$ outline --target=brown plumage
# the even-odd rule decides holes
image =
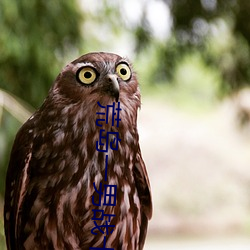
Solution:
[[[135,250],[143,248],[147,230],[147,225],[152,213],[152,206],[149,182],[145,166],[140,151],[137,128],[137,112],[140,105],[140,94],[137,80],[130,63],[125,59],[117,55],[109,53],[91,53],[82,56],[66,66],[58,76],[47,97],[43,104],[21,128],[16,137],[11,154],[6,181],[5,204],[4,212],[6,240],[8,249],[86,249],[104,246],[104,236],[106,236],[106,248]],[[96,142],[99,138],[100,129],[113,132],[119,132],[119,139],[118,150],[109,149],[108,153],[107,183],[104,179],[105,169],[105,153],[96,150]],[[94,200],[98,198],[94,188],[94,181],[96,186],[107,184],[117,185],[117,191],[116,206],[95,206],[92,202],[92,195]],[[115,225],[114,230],[111,234],[103,234],[96,229],[96,236],[90,232],[95,227],[93,219],[93,209],[103,209],[105,214],[114,214],[109,224]],[[121,109],[119,127],[112,126],[111,122],[102,122],[102,127],[96,126],[96,120],[104,118],[97,112],[104,112],[97,103],[103,105],[112,105],[114,101],[116,108],[119,100]],[[99,225],[104,225],[106,220],[98,221]],[[109,121],[111,121],[111,112],[109,112]]]

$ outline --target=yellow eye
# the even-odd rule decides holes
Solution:
[[[77,73],[77,77],[80,82],[87,85],[91,84],[96,80],[97,76],[97,75],[94,69],[90,67],[84,67],[80,69],[79,69]]]
[[[129,67],[126,63],[121,63],[117,65],[116,70],[117,74],[125,81],[129,80],[131,77],[131,71]]]

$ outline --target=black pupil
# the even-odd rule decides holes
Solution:
[[[90,72],[85,72],[84,75],[84,77],[88,79],[92,77],[92,73]]]
[[[120,71],[120,72],[122,75],[126,75],[127,74],[127,70],[124,68],[123,67]]]

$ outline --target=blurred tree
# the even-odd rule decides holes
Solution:
[[[5,0],[0,0],[0,55],[0,88],[4,89],[14,94],[31,105],[36,108],[41,104],[58,72],[59,72],[65,57],[79,49],[82,40],[81,31],[82,18],[77,1],[47,1],[37,0],[33,1],[23,0],[22,1],[16,0],[11,1]],[[22,124],[15,119],[10,114],[3,110],[4,100],[0,94],[0,196],[3,195],[5,181],[5,174],[8,163],[9,155],[12,143],[18,127]]]
[[[221,89],[222,94],[228,94],[238,90],[240,88],[246,84],[250,84],[250,72],[249,68],[250,58],[249,50],[250,42],[250,31],[249,24],[250,3],[243,0],[231,0],[227,1],[219,0],[202,0],[198,1],[184,0],[179,1],[174,1],[169,5],[172,11],[173,17],[174,31],[173,33],[177,40],[180,47],[184,47],[186,51],[195,47],[199,49],[206,62],[218,68],[221,72],[223,79]],[[217,35],[222,39],[228,39],[225,47],[221,51],[211,49],[211,42],[213,47],[218,45],[213,37]],[[223,21],[226,26],[227,24],[229,35],[227,38],[225,33],[217,26]],[[213,32],[215,27],[220,31],[216,34]]]
[[[31,2],[26,0],[21,1],[15,0],[11,1],[3,0],[0,3],[0,52],[1,56],[0,61],[0,87],[9,91],[36,107],[41,104],[52,82],[55,78],[56,72],[58,72],[62,62],[61,58],[70,50],[76,48],[80,42],[81,37],[80,26],[82,20],[75,1],[48,1],[36,0]]]
[[[226,1],[220,0],[201,0],[197,1],[187,0],[180,0],[176,1],[166,0],[162,0],[170,9],[172,17],[172,33],[170,38],[164,44],[160,44],[157,49],[160,63],[160,65],[152,75],[168,80],[172,78],[174,70],[180,60],[184,56],[198,50],[201,54],[205,62],[216,70],[220,72],[223,79],[220,88],[222,94],[230,94],[239,89],[245,85],[250,85],[250,28],[249,24],[250,18],[250,2],[243,0],[230,0]],[[145,42],[151,43],[150,32],[145,21],[140,23],[140,36],[135,36],[139,49],[143,36],[143,46],[145,46]]]

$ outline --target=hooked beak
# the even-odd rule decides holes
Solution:
[[[115,97],[116,102],[118,102],[119,98],[119,93],[120,89],[117,76],[114,74],[108,74],[107,77],[107,79],[110,85],[110,91],[113,97]]]

